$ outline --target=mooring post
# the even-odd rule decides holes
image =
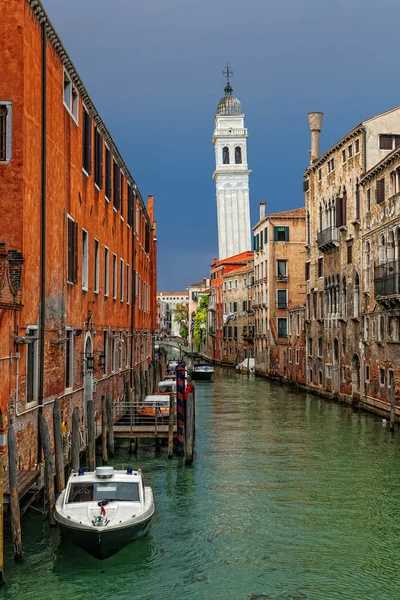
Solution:
[[[56,493],[60,494],[65,487],[65,469],[63,447],[62,422],[60,399],[56,398],[53,409],[53,427],[54,433],[55,455],[56,484]]]
[[[102,396],[101,400],[102,412],[102,454],[103,464],[108,464],[108,443],[107,445],[108,437],[108,425],[107,412],[106,397]]]
[[[185,464],[192,464],[193,460],[193,443],[194,437],[193,433],[194,427],[194,416],[193,395],[191,391],[188,395],[186,402],[186,416],[185,439]]]
[[[391,400],[390,421],[390,431],[394,431],[395,419],[396,402],[395,391],[395,380],[394,373],[392,370],[390,373],[390,386],[391,384],[390,393]]]
[[[95,441],[95,435],[94,412],[94,408],[93,401],[89,400],[87,403],[87,418],[88,440],[88,461],[89,471],[93,472],[96,468]]]
[[[4,455],[0,453],[0,586],[4,585],[4,557],[3,522],[4,513],[3,498],[3,489],[4,467]]]
[[[168,435],[168,457],[170,460],[173,456],[174,426],[175,415],[174,412],[175,405],[174,392],[171,392],[169,402],[169,412]]]
[[[8,433],[8,456],[9,476],[10,498],[11,524],[14,549],[14,556],[15,560],[22,560],[22,555],[21,526],[20,519],[20,509],[18,489],[17,462],[17,452],[16,435],[13,426],[10,426]]]
[[[44,414],[40,412],[39,417],[39,428],[45,463],[45,481],[49,514],[49,524],[55,526],[56,524],[54,517],[55,503],[54,478],[54,464],[51,446],[48,423]]]
[[[79,408],[75,407],[73,411],[72,418],[72,423],[71,446],[71,469],[77,472],[79,471],[80,461],[80,419]]]
[[[181,362],[176,369],[177,397],[177,455],[183,455],[184,451],[184,434],[185,412],[184,406],[185,386],[185,363]]]
[[[108,451],[109,456],[114,457],[115,450],[114,429],[113,427],[114,423],[112,411],[112,404],[111,397],[109,393],[107,393],[106,398],[106,403],[107,425]],[[129,382],[126,382],[127,386],[129,390]]]
[[[195,394],[196,383],[197,382],[193,381],[191,383],[192,388],[193,404],[193,439],[195,439],[196,435],[196,425],[195,420],[196,422],[196,392]]]

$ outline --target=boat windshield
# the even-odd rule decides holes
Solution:
[[[81,482],[71,483],[67,503],[75,503],[105,500],[114,500],[140,502],[139,491],[139,487],[137,482],[127,482],[105,481],[99,482]]]

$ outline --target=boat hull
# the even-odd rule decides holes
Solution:
[[[68,526],[64,523],[58,522],[63,537],[70,540],[89,554],[97,559],[102,560],[107,558],[119,552],[121,549],[134,540],[145,535],[150,525],[152,516],[141,522],[120,528],[109,529],[105,528],[94,528],[90,530],[72,526]]]
[[[209,381],[212,379],[213,371],[205,372],[207,371],[196,371],[192,370],[191,375],[192,380],[200,380]]]

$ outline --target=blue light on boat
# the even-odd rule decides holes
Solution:
[[[82,467],[80,467],[78,473],[79,475],[83,475],[84,473],[84,468]]]
[[[132,467],[128,466],[127,469],[127,474],[132,474],[133,472],[133,471]]]

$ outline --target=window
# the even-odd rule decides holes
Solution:
[[[379,180],[378,180],[376,184],[376,202],[379,203],[383,203],[385,200],[385,179],[383,178]]]
[[[247,282],[245,277],[243,280],[243,287],[246,287],[247,286]]]
[[[87,291],[88,289],[88,234],[86,230],[82,229],[82,288]]]
[[[368,188],[366,194],[366,201],[367,207],[366,205],[367,211],[370,211],[371,207],[371,192],[370,188]]]
[[[347,265],[352,264],[352,244],[349,244],[347,247]]]
[[[76,283],[77,279],[77,274],[78,266],[77,262],[78,240],[78,224],[73,221],[69,216],[67,222],[67,229],[68,227],[67,235],[68,239],[67,244],[67,281],[70,283]]]
[[[122,370],[123,364],[123,345],[124,347],[123,331],[119,332],[118,349],[118,366],[119,370]]]
[[[94,160],[94,180],[97,187],[101,189],[103,184],[103,143],[101,135],[96,127],[95,132],[95,137]]]
[[[287,290],[277,290],[277,307],[282,309],[286,309],[287,307]]]
[[[86,109],[84,109],[83,114],[83,168],[85,172],[89,175],[91,174],[92,160],[92,119]]]
[[[274,229],[274,241],[281,242],[288,242],[289,240],[289,227],[285,226],[275,226]]]
[[[11,103],[0,103],[0,162],[5,162],[11,160],[11,107],[12,107]]]
[[[105,196],[108,201],[110,201],[111,197],[111,154],[108,148],[106,146],[105,155]]]
[[[134,207],[133,204],[133,191],[131,187],[128,182],[128,225],[131,227],[133,227]]]
[[[113,299],[115,300],[117,297],[117,258],[116,254],[113,254]]]
[[[382,342],[384,338],[384,317],[383,315],[379,315],[378,320],[378,342]]]
[[[227,312],[227,304],[225,301],[223,304],[224,310],[225,315]]]
[[[370,382],[370,369],[369,365],[365,365],[365,382],[368,383]]]
[[[136,227],[135,229],[137,234],[139,233],[139,209],[140,208],[136,207],[136,219],[135,223]]]
[[[229,288],[231,291],[232,287],[232,282],[230,279],[229,284]]]
[[[233,304],[233,312],[235,312],[235,314],[238,310],[238,305],[237,301],[234,301]]]
[[[29,326],[27,336],[33,338],[35,340],[27,345],[27,356],[26,379],[26,402],[29,403],[37,401],[38,397],[38,335],[37,326]]]
[[[358,221],[360,220],[360,188],[359,183],[356,184],[355,195],[355,220]]]
[[[242,154],[241,147],[237,146],[235,149],[235,164],[242,164]]]
[[[235,290],[236,289],[238,288],[238,280],[235,280],[234,283]]]
[[[224,164],[229,164],[229,149],[228,147],[224,147],[222,151],[223,163]]]
[[[323,374],[322,370],[319,370],[318,379],[320,387],[321,385],[322,387],[323,381]]]
[[[391,150],[398,147],[400,144],[400,136],[396,135],[392,135],[384,134],[379,136],[379,149],[386,150]]]
[[[126,266],[126,277],[127,291],[126,289],[127,304],[130,304],[131,292],[131,283],[130,266],[128,263]]]
[[[120,170],[117,164],[114,161],[113,166],[113,199],[114,209],[118,211],[119,209],[120,211],[121,189],[120,190],[121,179]]]
[[[319,337],[318,340],[318,357],[322,357],[323,353],[323,341],[322,337]]]
[[[334,158],[333,158],[329,160],[327,164],[327,170],[328,174],[329,174],[334,171]]]
[[[308,352],[309,356],[312,356],[313,352],[313,340],[310,336],[308,343]]]
[[[66,329],[66,336],[67,340],[65,346],[65,388],[69,388],[73,387],[73,329]]]
[[[99,293],[99,289],[100,269],[100,245],[99,241],[95,238],[94,245],[94,291],[95,293]]]
[[[247,300],[243,300],[245,301],[242,301],[242,311],[247,311]]]
[[[226,280],[223,284],[223,288],[225,292],[227,288],[227,285]]]
[[[360,142],[358,138],[355,142],[355,154],[358,154],[360,151]]]
[[[277,319],[278,331],[278,338],[286,338],[287,336],[287,318],[279,318]]]
[[[369,340],[369,317],[364,316],[364,342],[368,342]]]
[[[321,167],[318,171],[318,181],[321,182],[322,180],[322,171]]]
[[[234,340],[237,340],[238,336],[238,327],[236,326],[234,326],[234,333],[233,331],[234,336]]]
[[[109,250],[105,245],[104,252],[104,294],[107,298],[109,294]]]
[[[296,365],[299,365],[300,359],[300,349],[298,348],[296,348],[296,360],[295,358]]]
[[[382,367],[380,367],[379,370],[379,382],[381,387],[384,387],[385,385],[385,369]]]
[[[122,302],[124,299],[124,263],[123,259],[120,259],[120,282],[119,280],[120,288],[120,301]]]
[[[103,332],[103,354],[102,358],[103,364],[103,371],[104,375],[107,375],[108,367],[108,354],[109,336],[109,332],[105,330]]]
[[[348,147],[348,157],[351,158],[353,154],[353,147],[354,146],[350,145]]]
[[[318,276],[319,278],[323,277],[323,257],[319,257],[321,258],[318,258]]]
[[[115,372],[116,362],[115,349],[116,343],[115,345],[116,334],[115,329],[113,332],[112,330],[111,341],[111,368],[112,372]]]
[[[288,351],[288,360],[290,364],[292,361],[292,348],[289,348]]]
[[[285,260],[278,260],[277,263],[277,276],[279,280],[283,280],[287,279],[287,261]]]
[[[305,276],[307,282],[310,278],[310,262],[306,262],[305,265]]]
[[[78,123],[78,100],[79,96],[77,91],[70,78],[66,71],[64,71],[64,105],[76,123]]]
[[[342,150],[342,162],[345,163],[346,161],[346,150],[344,150],[346,149]]]

